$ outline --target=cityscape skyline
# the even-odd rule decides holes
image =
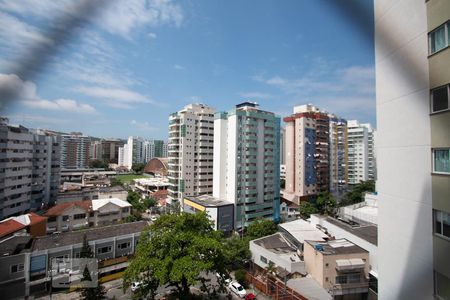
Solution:
[[[43,38],[45,26],[53,26],[58,13],[70,12],[70,4],[54,6],[47,2],[37,3],[34,10],[27,9],[25,4],[12,5],[0,2],[0,11],[5,26],[14,27],[17,34],[2,32],[3,41],[0,45],[0,84],[16,84],[23,89],[24,99],[2,112],[13,123],[35,128],[47,128],[67,132],[78,130],[89,136],[126,138],[132,134],[146,138],[167,139],[167,116],[188,103],[204,103],[219,111],[227,110],[231,105],[245,101],[255,101],[282,117],[288,115],[292,106],[311,103],[348,119],[355,119],[375,125],[374,68],[373,45],[359,35],[358,29],[352,27],[335,11],[335,7],[324,2],[289,2],[281,7],[269,1],[257,4],[230,2],[218,5],[202,2],[188,4],[168,1],[150,2],[148,7],[141,7],[141,0],[128,3],[117,3],[106,8],[99,16],[99,21],[83,25],[78,34],[54,56],[43,73],[25,83],[10,72],[20,50]],[[373,7],[369,3],[364,6],[372,13]],[[367,26],[371,28],[372,20],[367,20]]]

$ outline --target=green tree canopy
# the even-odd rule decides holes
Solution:
[[[124,283],[125,288],[134,281],[139,280],[139,274],[143,272],[150,272],[152,278],[158,282],[160,286],[168,284],[176,288],[181,299],[189,298],[189,287],[200,281],[202,272],[218,272],[222,274],[226,273],[223,241],[221,233],[213,230],[212,223],[205,213],[192,214],[182,213],[176,214],[163,215],[142,233],[136,250],[136,254],[130,265],[125,272]]]
[[[135,173],[142,174],[143,171],[146,165],[145,163],[136,163],[132,165],[132,169]]]
[[[103,161],[104,160],[95,159],[97,160],[90,160],[89,163],[89,167],[94,168],[99,168],[108,169],[109,167],[108,163]]]
[[[316,209],[317,209],[319,213],[324,214],[333,215],[337,204],[335,197],[330,193],[328,192],[323,192],[318,195],[315,203]]]
[[[277,226],[273,221],[261,218],[254,221],[248,226],[246,232],[246,236],[251,240],[273,234],[277,232]]]
[[[344,206],[353,204],[358,203],[364,201],[364,194],[367,192],[374,192],[375,190],[375,181],[371,180],[367,181],[362,181],[358,184],[354,186],[351,190],[346,193],[343,198],[340,202],[340,206]]]
[[[310,202],[306,201],[300,203],[300,207],[299,209],[301,217],[305,219],[309,218],[311,214],[315,214],[318,213],[318,210],[314,204]]]

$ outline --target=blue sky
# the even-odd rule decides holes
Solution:
[[[125,137],[135,135],[151,138],[167,138],[168,114],[192,102],[201,102],[220,110],[229,110],[236,104],[245,100],[257,101],[262,109],[274,112],[283,117],[291,113],[294,105],[310,103],[346,118],[375,124],[375,92],[373,38],[363,36],[355,25],[344,18],[328,0],[244,1],[193,1],[145,0],[117,1],[105,8],[96,18],[79,29],[73,39],[62,47],[39,76],[32,78],[19,78],[10,72],[14,64],[20,63],[22,51],[37,43],[55,43],[45,35],[44,29],[55,25],[57,17],[72,12],[74,1],[27,0],[19,1],[0,0],[0,85],[14,86],[21,89],[21,100],[1,111],[14,123],[36,128],[45,128],[63,131],[80,131],[86,134],[101,137]],[[365,5],[372,12],[372,1],[366,0]],[[367,20],[367,26],[372,27],[373,20]]]

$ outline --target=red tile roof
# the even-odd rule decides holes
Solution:
[[[71,207],[76,206],[77,206],[86,211],[90,211],[92,207],[92,201],[90,200],[87,200],[83,201],[69,202],[58,204],[49,209],[44,215],[45,216],[58,216],[64,213],[64,211]]]
[[[31,212],[29,213],[28,213],[30,220],[30,225],[33,225],[41,222],[45,220],[47,220],[47,218],[36,214],[36,213]]]
[[[5,221],[0,223],[0,237],[4,237],[5,236],[21,230],[26,227],[26,226],[21,223],[16,221],[12,219]]]

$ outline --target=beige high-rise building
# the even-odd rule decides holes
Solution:
[[[168,197],[170,202],[177,201],[181,202],[184,196],[195,196],[205,194],[212,194],[213,186],[213,160],[214,138],[214,109],[204,104],[189,104],[179,111],[170,115],[169,120],[169,136],[168,151],[169,165],[168,176],[170,184],[169,188]]]

